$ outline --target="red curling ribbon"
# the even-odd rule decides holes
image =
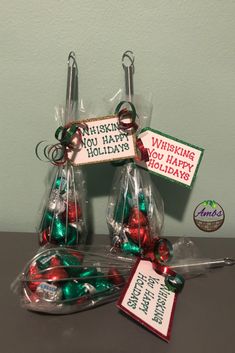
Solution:
[[[161,275],[167,276],[171,276],[175,275],[175,273],[170,267],[165,265],[161,265],[160,263],[154,262],[153,265],[154,270]]]
[[[136,141],[136,146],[138,150],[140,153],[140,158],[138,155],[135,159],[138,161],[145,161],[145,162],[149,161],[149,158],[148,149],[144,147],[144,145],[141,139],[139,137]]]
[[[156,263],[160,263],[158,264],[164,265],[170,261],[172,259],[173,255],[173,248],[171,243],[168,239],[157,237],[151,241],[151,242],[149,246],[145,248],[143,254],[144,258],[148,259],[153,262]]]
[[[156,260],[162,264],[162,263],[165,264],[169,262],[172,259],[173,255],[173,248],[171,242],[167,239],[161,238],[157,241],[155,242],[154,247],[154,252]]]
[[[135,121],[137,115],[135,107],[132,102],[125,101],[121,101],[117,106],[115,110],[115,114],[117,115],[119,124],[119,129],[126,131],[129,130],[137,131],[138,127],[138,125]],[[144,146],[141,139],[139,137],[136,141],[136,145],[137,149],[139,152],[139,156],[138,156],[134,159],[138,161],[143,161],[147,162],[149,159],[148,151]],[[132,110],[128,110],[126,107],[122,109],[120,108],[125,104],[129,104]],[[132,121],[130,122],[126,123],[124,120],[128,118]]]
[[[135,121],[136,117],[137,116],[135,107],[133,104],[133,103],[126,101],[121,101],[117,106],[115,110],[115,114],[118,116],[119,128],[120,129],[125,131],[128,130],[132,130],[136,131],[138,128],[138,126]],[[127,104],[131,107],[131,111],[126,108],[121,109],[121,108],[124,104],[127,105]],[[122,120],[126,120],[124,119],[129,118],[131,119],[131,122],[127,123]]]
[[[135,122],[135,118],[133,118],[133,112],[128,110],[129,109],[123,108],[125,109],[120,110],[118,114],[119,129],[126,131],[127,130],[131,130],[129,129],[136,131],[138,129],[138,125]],[[130,118],[132,121],[128,123],[125,123],[123,120],[127,118]]]
[[[45,158],[46,159],[41,158],[39,153],[39,149],[40,145],[44,143],[46,141],[42,141],[38,143],[35,148],[35,153],[37,157],[40,161],[53,163],[51,164],[56,165],[64,164],[65,161],[63,160],[66,154],[65,148],[60,145],[61,144],[50,145],[46,145],[43,149],[43,154]]]
[[[143,258],[150,260],[152,263],[154,270],[161,275],[165,277],[165,284],[169,290],[176,293],[180,292],[183,288],[184,284],[184,278],[171,269],[167,264],[173,256],[173,248],[171,242],[167,239],[156,237],[151,243],[149,247],[144,249]]]
[[[59,144],[52,145],[48,147],[47,148],[47,152],[46,150],[48,160],[54,165],[59,166],[59,165],[63,165],[67,160],[68,159],[67,152],[66,148],[58,143]]]
[[[64,126],[60,126],[55,133],[55,138],[60,142],[52,145],[46,145],[43,150],[44,157],[45,157],[47,162],[49,162],[57,166],[65,164],[68,160],[68,153],[76,150],[77,151],[81,149],[83,145],[81,129],[88,130],[88,127],[86,123],[76,122],[70,122]],[[40,141],[36,146],[35,151],[37,158],[41,160],[41,161],[45,161],[40,156],[38,150],[40,145],[46,141]],[[76,138],[76,142],[72,141]]]

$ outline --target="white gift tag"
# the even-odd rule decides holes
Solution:
[[[204,149],[188,143],[171,136],[150,128],[147,128],[142,130],[139,136],[143,143],[145,148],[147,148],[149,156],[149,160],[147,163],[143,162],[138,162],[139,165],[151,172],[175,182],[180,183],[187,187],[191,188],[194,181],[203,155]]]
[[[118,160],[133,158],[136,154],[136,147],[135,134],[130,134],[119,129],[118,116],[107,116],[105,117],[84,120],[80,122],[87,125],[88,129],[82,131],[82,145],[81,149],[72,151],[68,153],[68,157],[72,164],[77,165],[96,163],[101,163]],[[76,142],[76,140],[72,142]]]
[[[151,261],[138,259],[132,272],[127,285],[118,301],[117,306],[131,317],[156,334],[166,341],[169,341],[171,328],[173,319],[176,302],[177,294],[171,291],[169,291],[165,284],[165,277],[159,274],[154,270]]]

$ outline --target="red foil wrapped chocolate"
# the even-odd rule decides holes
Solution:
[[[138,245],[139,245],[142,247],[147,247],[150,245],[151,241],[150,233],[149,231],[149,227],[147,226],[141,226],[137,227],[127,227],[126,229],[126,233],[129,239],[131,240]]]
[[[68,214],[68,222],[71,223],[75,222],[79,219],[81,218],[82,214],[81,209],[79,205],[72,201],[69,201],[65,211],[64,212],[62,216],[63,219],[66,219],[66,211]]]
[[[128,222],[128,225],[131,227],[146,226],[148,223],[148,219],[146,215],[141,211],[137,208],[139,207],[133,207],[131,210]]]
[[[118,286],[119,285],[123,285],[125,283],[125,279],[124,278],[119,271],[115,268],[110,268],[110,270],[108,272],[108,279],[114,284]]]

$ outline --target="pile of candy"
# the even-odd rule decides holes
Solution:
[[[126,282],[125,278],[128,276],[131,264],[128,265],[116,257],[112,257],[108,251],[100,251],[91,252],[88,248],[81,251],[73,248],[61,247],[52,248],[44,247],[40,251],[27,265],[17,280],[17,289],[21,291],[21,298],[22,306],[30,310],[38,311],[56,314],[63,314],[81,310],[114,300],[120,295],[120,290]]]
[[[44,245],[49,242],[55,244],[65,244],[71,246],[81,243],[84,243],[86,234],[86,223],[85,208],[86,204],[85,185],[82,174],[80,170],[70,165],[65,165],[65,166],[57,168],[57,172],[52,184],[47,203],[46,203],[39,231],[40,245]]]
[[[109,201],[107,216],[107,221],[110,231],[113,243],[115,247],[119,247],[126,253],[141,254],[143,249],[147,248],[154,239],[158,239],[160,234],[163,223],[164,212],[163,209],[163,203],[159,194],[154,189],[149,176],[146,172],[133,163],[128,163],[122,167],[121,171],[117,170],[117,174],[114,180],[112,192]]]
[[[127,214],[124,220],[124,224],[123,233],[126,237],[121,244],[121,249],[126,252],[130,252],[136,254],[140,254],[141,248],[149,245],[151,240],[150,233],[149,224],[147,214],[147,209],[146,204],[144,201],[144,197],[143,193],[139,193],[138,197],[139,201],[139,205],[131,207],[132,201],[131,196],[127,194],[125,209]]]

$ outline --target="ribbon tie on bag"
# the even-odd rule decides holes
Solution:
[[[57,166],[65,164],[68,160],[68,153],[74,151],[78,151],[83,147],[82,134],[81,129],[86,130],[89,128],[85,123],[77,122],[72,122],[64,126],[60,126],[55,133],[55,137],[60,143],[46,145],[43,150],[43,154],[47,161],[52,163],[52,164]],[[39,155],[39,147],[44,141],[40,141],[37,145],[35,149],[36,155],[39,160],[44,161]],[[73,141],[76,139],[76,142]]]
[[[143,143],[141,139],[139,137],[136,141],[136,145],[137,149],[140,154],[140,158],[138,155],[135,159],[138,161],[145,161],[145,162],[149,161],[149,157],[148,150],[145,148]]]
[[[154,270],[161,275],[165,276],[165,284],[168,289],[176,293],[180,292],[184,286],[184,277],[172,270],[168,264],[173,256],[173,248],[171,243],[168,239],[162,238],[157,238],[153,240],[148,248],[144,249],[143,258],[151,261],[153,265]]]
[[[118,117],[119,129],[124,131],[125,132],[129,133],[136,132],[138,129],[138,125],[135,120],[136,120],[137,115],[135,107],[133,103],[126,101],[121,101],[117,106],[115,110],[115,114]],[[139,154],[140,155],[135,158],[137,161],[143,161],[147,162],[149,160],[148,151],[144,146],[141,139],[137,138],[136,142],[136,146]],[[127,105],[128,104],[132,110],[128,110],[126,107],[122,108],[123,105]],[[129,122],[125,122],[125,118],[130,120]]]
[[[131,102],[121,101],[117,106],[115,110],[115,115],[117,115],[119,124],[119,129],[127,132],[131,132],[133,131],[135,132],[138,128],[138,126],[135,121],[137,116],[135,107]],[[122,106],[127,104],[130,105],[131,109],[132,110],[128,110],[126,107],[121,109]],[[126,118],[130,120],[130,122],[125,122]]]

